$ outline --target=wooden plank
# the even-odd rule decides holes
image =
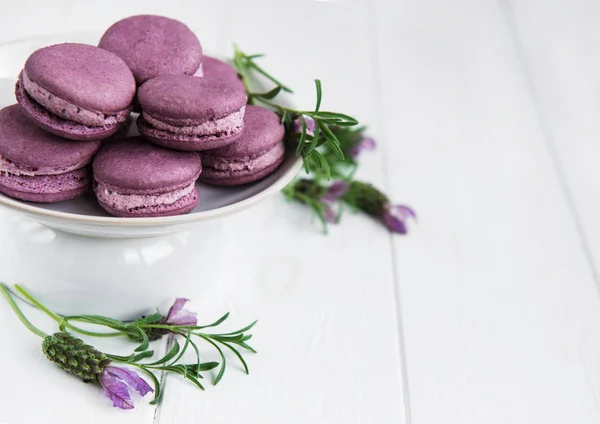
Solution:
[[[404,333],[412,423],[596,423],[600,418],[597,383],[600,377],[600,310],[594,281],[572,214],[546,146],[547,136],[540,122],[505,14],[496,1],[465,0],[451,3],[438,0],[389,2],[380,0],[376,6],[382,93],[390,189],[393,199],[410,201],[419,214],[420,224],[408,239],[394,239]],[[546,26],[534,32],[552,49],[563,49],[562,30]],[[539,8],[531,7],[531,13],[544,14],[547,2],[539,2]],[[568,8],[566,1],[563,8],[553,10],[557,15]],[[565,86],[577,78],[571,73],[572,79],[561,81]]]
[[[529,81],[529,86],[539,110],[540,124],[547,135],[547,147],[553,159],[557,172],[561,175],[575,219],[582,237],[582,244],[594,266],[597,285],[600,266],[600,227],[597,217],[600,212],[600,205],[596,200],[600,190],[597,161],[600,156],[600,125],[597,118],[600,108],[598,89],[600,82],[600,3],[586,0],[571,1],[556,0],[548,2],[535,1],[527,2],[503,1],[505,15],[512,22],[511,29],[518,42],[516,47]],[[546,36],[548,32],[555,33],[550,43]],[[540,7],[544,7],[544,13],[539,13]]]
[[[276,198],[246,212],[224,219],[220,241],[227,252],[216,289],[202,297],[194,296],[194,305],[205,322],[225,312],[232,311],[231,320],[239,325],[258,317],[254,344],[259,353],[248,357],[251,374],[246,376],[233,365],[219,385],[201,392],[177,378],[168,378],[164,402],[159,411],[158,422],[167,424],[197,422],[226,423],[244,420],[263,423],[404,423],[402,379],[389,235],[379,225],[361,216],[346,215],[342,224],[325,237],[309,222],[307,210]],[[374,122],[378,112],[371,96],[374,84],[369,38],[370,24],[362,19],[368,8],[363,2],[345,2],[338,4],[308,2],[298,3],[292,8],[282,1],[263,1],[259,7],[249,2],[237,2],[230,10],[219,43],[224,48],[236,41],[245,51],[268,53],[263,65],[296,90],[294,97],[301,107],[314,108],[314,77],[322,78],[324,87],[324,109],[342,110],[355,114],[368,123]],[[375,154],[365,158],[363,173],[378,184],[382,184],[381,155]]]

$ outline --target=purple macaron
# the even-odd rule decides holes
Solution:
[[[200,156],[194,152],[185,152],[166,149],[148,142],[139,136],[105,144],[93,161],[94,190],[101,206],[110,214],[121,217],[155,217],[176,215],[188,213],[196,206],[199,200],[199,193],[194,184],[202,170]]]
[[[245,87],[236,70],[232,66],[225,62],[208,56],[204,56],[203,61],[204,78],[209,79],[216,80],[230,85],[234,88],[240,90],[245,91]]]
[[[105,32],[99,43],[99,47],[114,53],[125,61],[132,71],[138,85],[150,79],[163,75],[197,75],[202,76],[202,49],[198,38],[186,25],[179,21],[160,16],[148,15],[139,15],[126,18],[115,23]]]
[[[190,76],[161,76],[148,81],[139,88],[137,98],[142,110],[137,122],[138,129],[145,138],[163,146],[180,150],[204,150],[216,148],[230,144],[238,139],[243,132],[245,107],[247,99],[245,92],[218,81]]]
[[[81,44],[68,43],[45,47],[36,51],[27,59],[16,86],[16,97],[24,112],[30,119],[45,130],[62,137],[74,140],[98,140],[116,133],[126,120],[130,111],[136,88],[135,81],[131,72],[123,60],[111,53],[97,47]]]
[[[21,107],[17,104],[0,109],[0,192],[18,199],[36,202],[58,202],[74,198],[88,191],[91,186],[91,173],[88,165],[101,145],[101,141],[69,141],[47,132],[32,124],[23,113]]]
[[[262,178],[274,172],[283,162],[285,155],[284,135],[285,131],[278,115],[267,109],[250,105],[246,106],[245,122],[245,128],[241,137],[237,142],[218,149],[202,152],[203,170],[200,181],[215,185],[232,186],[246,184]]]

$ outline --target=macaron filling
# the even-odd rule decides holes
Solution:
[[[4,173],[0,174],[0,184],[4,187],[18,192],[36,194],[42,194],[67,192],[79,189],[83,187],[87,187],[89,183],[89,170],[86,168],[76,170],[58,175],[46,175],[30,176],[16,175]]]
[[[27,176],[31,177],[44,175],[49,176],[58,175],[74,171],[87,165],[90,161],[89,159],[85,159],[73,165],[60,167],[29,167],[17,164],[0,155],[0,173],[9,174],[16,176]]]
[[[125,194],[114,191],[98,181],[95,191],[99,201],[116,210],[131,210],[173,204],[192,193],[195,188],[195,181],[189,185],[182,188],[158,194]]]
[[[47,90],[30,79],[24,70],[20,76],[20,81],[25,91],[33,100],[58,117],[84,125],[92,127],[101,127],[119,124],[125,121],[129,114],[129,108],[113,113],[107,113],[89,110],[75,105]]]
[[[169,132],[174,134],[183,135],[201,136],[224,135],[228,136],[237,134],[243,130],[245,109],[245,105],[241,108],[226,116],[191,125],[174,125],[156,118],[146,112],[143,112],[143,118],[153,127],[160,130]]]
[[[285,153],[285,147],[284,143],[277,143],[274,147],[263,154],[254,158],[246,157],[228,158],[208,155],[207,153],[202,156],[204,170],[202,176],[205,177],[209,174],[214,173],[227,173],[244,174],[267,168],[281,161]]]

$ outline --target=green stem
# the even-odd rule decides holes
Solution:
[[[47,334],[33,325],[25,316],[14,300],[10,291],[4,283],[0,283],[0,289],[4,296],[14,312],[25,327],[35,334],[43,338],[49,337]]]
[[[46,307],[32,295],[24,288],[17,284],[16,283],[15,289],[30,302],[37,308],[46,314],[60,325],[63,325],[68,328],[81,334],[90,336],[95,337],[115,337],[121,335],[121,333],[99,333],[87,331],[74,326],[67,321],[59,315],[53,312]]]
[[[54,320],[58,322],[62,321],[61,317],[55,313],[51,311],[42,304],[34,297],[24,288],[17,284],[14,285],[16,290],[37,308],[46,314]]]

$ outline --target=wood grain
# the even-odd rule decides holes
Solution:
[[[387,143],[390,190],[395,199],[409,199],[419,214],[419,226],[408,239],[394,239],[397,277],[404,328],[412,423],[452,422],[527,423],[597,422],[600,416],[597,394],[600,312],[595,284],[573,215],[547,146],[547,138],[516,45],[510,19],[498,2],[464,0],[450,4],[432,0],[421,2],[378,2],[379,53],[386,138],[395,137],[396,143]],[[550,49],[561,49],[561,31],[536,29]],[[548,3],[527,9],[530,17],[538,16]],[[561,84],[577,79],[571,73]]]

